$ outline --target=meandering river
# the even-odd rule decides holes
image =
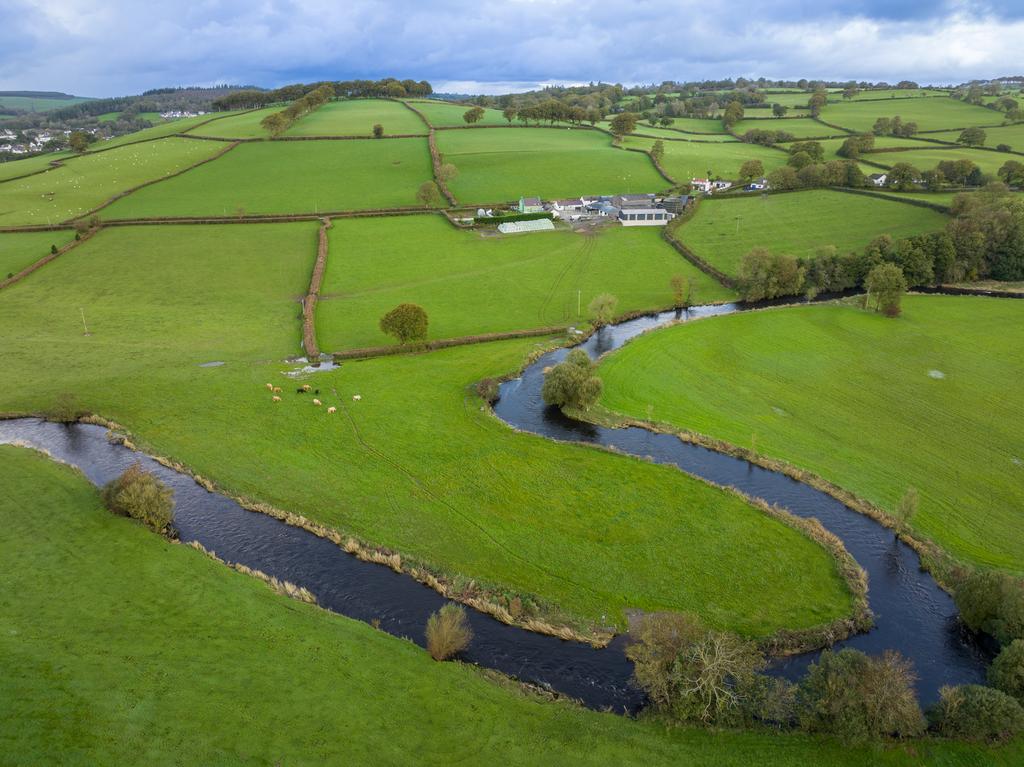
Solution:
[[[933,701],[941,684],[982,683],[991,655],[960,626],[953,601],[920,567],[916,553],[885,528],[820,491],[747,462],[639,428],[611,429],[578,422],[543,404],[540,394],[544,368],[563,359],[569,350],[560,349],[541,356],[516,379],[502,384],[494,412],[512,426],[555,440],[593,443],[655,460],[777,504],[802,517],[816,517],[841,540],[869,575],[869,598],[877,627],[838,644],[873,653],[896,649],[912,660],[919,676],[917,687],[923,703]],[[227,561],[241,563],[310,589],[325,609],[366,622],[379,622],[380,629],[423,645],[426,618],[446,602],[445,598],[407,576],[354,557],[327,540],[263,514],[246,510],[229,498],[205,490],[193,480],[119,444],[108,442],[104,427],[84,424],[64,425],[26,418],[0,421],[0,443],[24,443],[50,452],[55,458],[78,467],[95,485],[105,484],[137,460],[175,490],[175,523],[183,541],[195,540]],[[469,610],[475,638],[463,659],[579,699],[589,707],[633,713],[643,705],[644,695],[630,685],[631,665],[623,653],[625,637],[618,637],[604,650],[527,631]],[[595,358],[643,332],[671,322],[738,311],[737,305],[726,304],[647,316],[603,328],[580,346]],[[775,662],[773,673],[797,679],[818,654],[810,653]]]

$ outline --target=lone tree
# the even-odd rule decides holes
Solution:
[[[139,520],[155,531],[162,534],[168,532],[173,519],[173,491],[152,474],[144,470],[139,462],[135,462],[117,478],[103,487],[102,496],[105,506],[113,513]]]
[[[956,142],[968,146],[983,146],[986,140],[987,136],[985,129],[977,127],[971,127],[962,131]]]
[[[738,101],[731,101],[725,109],[722,119],[722,123],[726,130],[731,130],[736,123],[743,119],[744,115],[744,110],[742,104]]]
[[[664,155],[664,144],[662,140],[658,139],[654,143],[651,148],[650,153],[651,157],[656,163],[660,163]]]
[[[280,112],[275,112],[264,117],[260,124],[267,131],[274,137],[280,136],[290,125],[289,120]]]
[[[394,337],[402,344],[426,339],[428,327],[428,317],[426,312],[420,305],[409,303],[403,303],[387,313],[381,319],[379,325],[381,330],[386,334]]]
[[[595,327],[600,327],[609,323],[613,317],[617,303],[617,298],[613,295],[606,292],[595,297],[589,304],[588,309],[593,317],[592,321]]]
[[[670,282],[673,293],[674,306],[677,308],[684,308],[689,306],[691,299],[691,289],[689,280],[683,275],[676,274],[672,277]]]
[[[419,188],[416,195],[417,200],[425,207],[435,207],[439,205],[442,198],[440,190],[434,181],[425,181]]]
[[[515,119],[517,115],[517,111],[516,107],[512,106],[508,106],[503,110],[502,115],[507,121],[510,125]]]
[[[866,303],[873,295],[875,299],[875,309],[890,317],[897,317],[901,312],[901,299],[907,288],[907,283],[901,268],[895,264],[889,263],[883,263],[872,268],[865,280],[865,286],[867,290]]]
[[[373,136],[376,138],[382,138],[384,135],[384,127],[380,124],[375,124],[373,127]]]
[[[481,120],[485,116],[485,111],[482,107],[474,106],[465,112],[463,116],[464,121],[468,124],[473,124]]]
[[[90,143],[90,135],[84,131],[74,131],[70,134],[69,141],[69,146],[74,152],[79,153],[85,152]]]
[[[621,137],[634,131],[639,117],[634,113],[630,112],[623,112],[614,116],[610,122],[610,130],[616,137]]]
[[[742,165],[739,172],[739,177],[741,181],[748,182],[754,179],[764,177],[764,167],[762,161],[758,160],[747,160]]]
[[[458,168],[453,163],[444,163],[438,168],[437,176],[439,180],[446,184],[457,178],[459,174]]]
[[[565,361],[554,366],[546,373],[541,393],[546,404],[588,410],[600,396],[603,386],[601,379],[594,375],[595,365],[582,349],[575,349],[570,352]]]

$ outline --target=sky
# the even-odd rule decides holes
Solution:
[[[0,0],[0,90],[57,90],[85,96],[129,95],[151,88],[181,85],[246,84],[275,87],[289,82],[394,77],[429,80],[437,91],[491,93],[518,91],[549,83],[616,82],[626,84],[758,76],[783,79],[877,80],[945,84],[1024,73],[1024,0],[864,0],[765,0],[755,1],[633,0],[607,3],[558,0],[195,0],[157,3],[141,0]]]

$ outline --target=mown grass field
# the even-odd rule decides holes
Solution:
[[[5,530],[0,549],[5,564],[0,612],[0,694],[7,703],[0,724],[0,751],[24,763],[113,764],[145,762],[203,764],[404,763],[412,756],[421,764],[475,763],[499,756],[505,764],[535,765],[538,752],[575,764],[631,763],[785,767],[808,764],[859,767],[923,763],[1012,765],[1022,757],[1019,743],[999,750],[937,742],[887,747],[853,747],[828,740],[763,732],[733,733],[664,726],[537,699],[470,666],[434,663],[421,649],[364,625],[276,595],[261,582],[231,571],[188,548],[173,546],[133,522],[106,513],[95,490],[81,475],[26,449],[0,446],[0,522]]]
[[[736,123],[733,128],[734,133],[741,136],[748,131],[757,129],[783,131],[790,133],[799,140],[811,138],[832,136],[842,134],[842,132],[809,118],[772,118],[765,114],[764,118],[756,119],[746,118]]]
[[[213,142],[194,141],[182,138],[166,138],[160,140],[122,147],[106,152],[67,159],[64,166],[44,173],[0,184],[0,225],[54,224],[80,216],[118,193],[137,185],[175,173],[210,156],[223,147]]]
[[[417,115],[398,102],[378,99],[358,99],[330,102],[297,121],[285,134],[289,136],[345,136],[349,135],[372,136],[374,124],[381,124],[386,135],[413,134],[426,134],[427,128]]]
[[[208,114],[166,121],[149,128],[98,142],[90,147],[91,151],[105,149],[139,141],[160,138],[178,133],[184,133],[198,125],[212,121],[213,125],[217,120],[229,118],[232,113],[224,113],[220,116]]]
[[[430,320],[429,338],[442,338],[550,326],[580,325],[588,320],[588,303],[598,294],[611,291],[619,300],[618,313],[667,307],[672,303],[671,277],[678,273],[690,279],[693,303],[730,299],[733,294],[693,267],[663,240],[658,229],[612,227],[590,236],[563,231],[490,237],[456,229],[437,215],[335,221],[330,232],[330,254],[317,315],[319,345],[333,351],[395,342],[378,329],[379,317],[402,302],[418,303],[427,310]]]
[[[72,156],[71,152],[64,151],[38,155],[27,158],[0,162],[0,181],[4,181],[47,168],[51,161],[62,160]]]
[[[723,142],[727,143],[738,141],[735,137],[725,133],[713,134],[703,134],[687,133],[669,128],[653,127],[646,122],[637,123],[636,128],[630,136],[648,136],[679,141]],[[598,123],[598,126],[608,128],[608,124]]]
[[[825,305],[753,313],[699,322],[643,337],[606,360],[601,369],[605,384],[604,405],[613,410],[656,419],[750,448],[755,437],[757,452],[804,467],[891,511],[909,486],[919,489],[922,502],[911,526],[963,561],[1021,572],[1024,568],[1024,535],[1020,534],[1024,499],[1024,397],[1019,382],[1024,363],[1024,305],[1014,300],[920,296],[904,299],[904,316],[895,321],[846,305]]]
[[[69,242],[74,233],[67,231],[56,231],[54,232],[34,232],[0,233],[0,281],[6,279],[8,275],[16,273],[50,253],[51,246],[55,244],[58,248]]]
[[[1014,152],[1024,152],[1024,122],[1012,125],[990,128],[985,128],[986,138],[984,146],[994,148],[1001,144],[1008,144]],[[960,131],[950,131],[937,133],[928,135],[928,138],[940,139],[945,141],[956,142],[960,135]],[[1021,157],[1015,157],[1011,155],[1004,158],[1006,160],[1014,159],[1021,161]]]
[[[452,162],[459,170],[459,177],[448,185],[461,203],[493,203],[516,200],[523,196],[541,196],[545,198],[578,197],[585,194],[607,194],[655,192],[670,186],[655,169],[649,158],[637,153],[622,151],[611,146],[611,137],[598,131],[569,129],[510,128],[499,129],[438,131],[436,138],[438,147],[446,162]]]
[[[819,246],[834,245],[842,252],[856,250],[868,244],[874,237],[884,234],[899,238],[942,229],[947,218],[937,211],[884,199],[827,190],[814,190],[787,194],[703,200],[695,215],[676,230],[677,236],[699,256],[728,274],[737,274],[742,257],[753,248],[764,247],[773,252],[800,257],[812,256]]]
[[[438,100],[419,100],[411,99],[407,102],[424,114],[434,127],[445,127],[466,126],[464,115],[472,106],[463,104],[454,104]],[[508,122],[504,117],[501,110],[486,108],[484,116],[474,125],[497,125],[508,126]],[[513,121],[513,126],[519,123]]]
[[[284,109],[282,104],[228,116],[199,126],[188,131],[194,135],[211,137],[230,138],[269,138],[269,132],[261,126],[260,122],[267,116]]]
[[[680,183],[688,183],[694,177],[718,176],[728,179],[736,179],[741,167],[747,160],[760,160],[766,172],[786,164],[788,158],[784,152],[756,145],[739,142],[721,143],[667,142],[663,143],[664,153],[661,163],[663,168]],[[648,150],[654,145],[653,139],[627,137],[623,141],[623,146]]]
[[[858,132],[869,132],[878,118],[900,116],[904,122],[916,122],[920,131],[952,129],[974,126],[997,125],[1003,121],[1002,113],[949,98],[914,98],[910,99],[891,99],[879,101],[856,101],[827,105],[821,112],[821,120]]]
[[[417,206],[416,193],[420,185],[433,177],[426,138],[334,141],[260,142],[241,144],[217,160],[176,178],[140,191],[117,202],[104,212],[106,218],[126,218],[168,216],[220,215],[317,212]],[[194,141],[189,143],[222,148],[219,143]]]
[[[0,412],[48,409],[61,393],[74,393],[81,406],[123,423],[151,450],[178,458],[231,490],[301,514],[451,572],[540,598],[583,620],[624,626],[624,608],[695,610],[714,623],[754,635],[826,622],[849,611],[851,601],[828,553],[734,497],[666,467],[514,432],[482,409],[471,388],[479,379],[513,371],[540,342],[531,340],[462,347],[436,353],[344,363],[340,369],[310,378],[335,415],[286,389],[284,402],[272,404],[264,382],[286,384],[284,356],[299,353],[299,304],[315,255],[315,224],[120,228],[106,231],[0,295],[0,323],[20,330],[4,342],[4,364],[0,370]],[[39,349],[62,362],[39,376]],[[85,310],[91,336],[83,336],[78,308]],[[222,367],[198,368],[207,361],[224,361]]]

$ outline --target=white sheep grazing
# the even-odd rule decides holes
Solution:
[[[319,406],[323,403],[318,399],[313,399],[313,403],[315,406]]]
[[[312,388],[310,384],[304,384],[302,387],[303,391],[308,393],[311,389]]]
[[[276,394],[278,394],[282,392],[282,388],[278,386],[274,386],[276,387],[272,387],[272,392]]]
[[[275,396],[272,397],[272,402],[279,402],[281,401],[281,397],[275,395]]]
[[[360,401],[361,399],[361,395],[357,394],[352,396],[353,401]]]
[[[269,390],[273,390],[273,384],[271,383],[267,383],[265,387]]]
[[[333,414],[337,411],[335,406],[332,406],[328,407],[327,412],[329,414]]]

